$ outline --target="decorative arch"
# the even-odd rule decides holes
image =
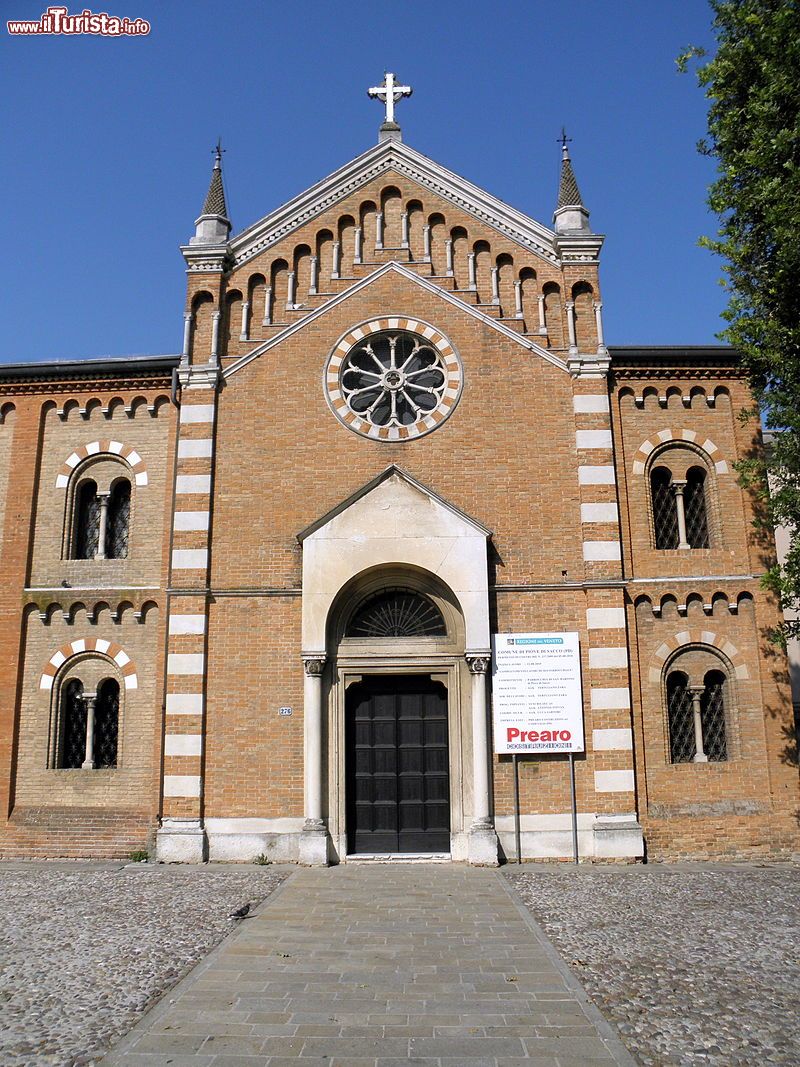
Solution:
[[[693,646],[710,648],[720,654],[724,660],[728,661],[737,679],[744,680],[749,678],[749,671],[740,650],[726,637],[704,629],[685,629],[667,638],[653,653],[650,660],[649,677],[651,682],[660,684],[665,665],[679,652]]]
[[[134,476],[136,486],[146,486],[148,482],[148,474],[142,458],[134,448],[117,441],[102,439],[78,447],[69,455],[63,464],[56,478],[55,487],[61,489],[67,489],[72,474],[76,467],[88,458],[104,454],[118,457],[126,462]]]
[[[643,442],[636,451],[633,462],[633,474],[638,475],[643,475],[651,461],[652,454],[657,450],[661,450],[663,446],[673,443],[677,445],[691,445],[703,452],[708,456],[718,474],[725,474],[729,473],[730,468],[723,454],[716,444],[709,438],[699,439],[703,436],[696,432],[685,428],[677,429],[665,428]]]
[[[96,653],[109,659],[115,663],[122,673],[126,690],[138,689],[138,677],[135,663],[118,643],[98,638],[77,639],[63,645],[50,657],[41,675],[39,688],[43,690],[51,690],[57,673],[68,660],[78,655],[89,653]]]

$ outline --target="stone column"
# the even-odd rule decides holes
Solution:
[[[687,532],[685,515],[684,492],[687,482],[684,480],[673,481],[672,486],[675,498],[679,539],[678,549],[690,549],[690,545],[687,538]]]
[[[110,493],[98,493],[97,498],[99,503],[98,546],[95,555],[95,560],[102,560],[106,559],[107,525],[108,519],[108,509]]]
[[[221,311],[214,311],[212,318],[212,331],[211,354],[211,362],[214,363],[218,362],[219,354],[219,342],[221,315]]]
[[[287,310],[293,310],[295,306],[295,291],[296,275],[294,271],[289,271],[287,277]]]
[[[475,291],[477,290],[476,262],[476,255],[473,251],[467,254],[468,272],[468,285],[470,290]]]
[[[518,320],[523,318],[522,286],[521,280],[514,280],[515,306],[515,316]]]
[[[265,299],[263,320],[262,325],[267,326],[271,324],[272,318],[272,302],[273,292],[272,287],[265,287]]]
[[[499,276],[499,268],[495,266],[491,268],[491,279],[492,299],[492,303],[496,305],[500,305]]]
[[[429,224],[425,224],[423,227],[423,262],[431,262],[431,228]]]
[[[354,263],[359,264],[362,262],[362,246],[363,234],[361,226],[355,228],[354,233]]]
[[[602,317],[602,302],[594,302],[593,306],[595,314],[598,345],[598,354],[604,355],[607,351],[604,341],[604,335]]]
[[[319,261],[317,256],[312,256],[310,260],[310,274],[309,295],[316,295],[318,291],[318,283]]]
[[[708,758],[704,751],[704,745],[702,731],[702,720],[701,699],[704,692],[704,686],[690,686],[689,689],[692,698],[693,720],[696,749],[696,753],[693,758],[693,762],[700,763],[708,762]]]
[[[331,276],[334,280],[340,278],[341,256],[341,245],[339,241],[334,241],[332,248],[332,267]]]
[[[182,362],[188,362],[190,349],[192,324],[193,322],[193,316],[191,312],[184,313],[183,343],[182,350]]]
[[[325,663],[324,653],[303,655],[304,680],[304,825],[299,844],[298,860],[301,864],[313,866],[328,865],[327,834],[322,817],[322,785],[323,777],[322,754],[322,730],[323,720],[322,697],[322,675]]]
[[[82,764],[82,769],[94,769],[96,765],[94,759],[94,736],[95,714],[97,693],[86,693],[83,698],[86,706],[86,729],[85,758]]]
[[[382,212],[378,212],[376,215],[376,227],[375,246],[376,250],[383,248],[383,228],[384,216]]]
[[[567,315],[567,319],[569,340],[569,350],[570,354],[577,354],[578,348],[576,338],[575,313],[575,308],[574,301],[567,301],[565,305]]]
[[[468,653],[466,657],[471,676],[473,771],[473,817],[469,837],[469,862],[475,865],[487,865],[496,866],[498,862],[498,846],[497,837],[490,818],[487,695],[486,678],[490,662],[489,653],[475,654]]]
[[[538,296],[539,335],[547,337],[548,332],[546,322],[545,296],[541,292]]]
[[[445,242],[446,258],[446,275],[450,277],[454,276],[454,255],[453,242],[451,238],[447,238]]]
[[[240,341],[247,341],[248,339],[249,327],[250,301],[243,301],[242,306]]]
[[[408,212],[403,212],[401,215],[401,247],[405,249],[409,248],[409,219]]]

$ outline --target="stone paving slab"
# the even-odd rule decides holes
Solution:
[[[80,1067],[98,1062],[114,1041],[127,1032],[152,1004],[232,930],[228,914],[246,903],[255,904],[275,888],[287,872],[273,867],[242,867],[211,865],[193,868],[119,862],[55,861],[17,861],[0,863],[0,1066],[5,1067]]]
[[[590,1064],[632,1065],[629,1054],[553,949],[506,880],[496,871],[458,866],[399,863],[373,866],[345,865],[329,869],[297,869],[275,893],[129,1033],[102,1062],[107,1067],[144,1067],[149,1064],[200,1067],[309,1067],[313,1064],[380,1067],[414,1064],[442,1067],[512,1067],[516,1064],[568,1067]]]
[[[774,863],[726,864],[683,863],[609,867],[524,865],[504,871],[603,1013],[618,1028],[636,1061],[646,1067],[701,1065],[735,1067],[800,1064],[800,1032],[797,996],[800,985],[800,866]]]

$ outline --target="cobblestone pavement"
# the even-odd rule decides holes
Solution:
[[[607,1018],[613,1021],[639,1063],[649,1065],[726,1065],[800,1064],[798,993],[800,986],[800,868],[780,865],[688,865],[602,868],[551,867],[508,874],[544,930]]]
[[[4,1067],[39,1067],[43,1065],[85,1065],[97,1063],[112,1041],[129,1030],[149,1004],[210,950],[234,925],[227,917],[232,910],[265,898],[285,876],[278,869],[225,867],[183,868],[141,864],[128,866],[118,863],[30,863],[0,863],[0,1064]]]
[[[408,1063],[452,1067],[582,1067],[634,1065],[618,1038],[578,986],[499,872],[447,864],[394,864],[390,865],[346,865],[331,869],[298,869],[254,917],[249,919],[122,1040],[103,1062],[104,1067],[266,1067],[399,1067]]]

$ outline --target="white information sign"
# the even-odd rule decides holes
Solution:
[[[584,752],[583,707],[578,632],[499,634],[493,636],[493,702],[494,746],[497,753]]]

